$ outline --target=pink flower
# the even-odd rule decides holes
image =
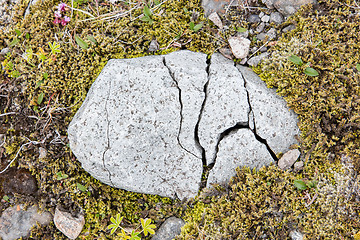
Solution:
[[[64,20],[66,23],[70,22],[70,17],[66,16],[64,16]]]
[[[61,22],[60,18],[55,18],[54,23],[54,24],[58,24],[61,23]]]
[[[54,14],[55,18],[61,18],[62,16],[60,12],[61,11],[55,11]]]
[[[69,7],[64,3],[60,3],[58,6],[58,10],[61,11],[66,11],[67,9],[65,8]]]

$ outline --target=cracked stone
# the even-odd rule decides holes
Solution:
[[[217,53],[213,54],[209,62],[205,54],[186,51],[179,51],[163,56],[150,56],[132,59],[122,59],[110,60],[91,87],[85,100],[69,126],[68,132],[70,147],[85,170],[100,181],[115,187],[131,191],[183,199],[193,197],[197,194],[200,187],[201,177],[205,169],[202,165],[207,165],[210,172],[208,183],[225,182],[233,175],[236,165],[246,165],[252,167],[258,167],[269,164],[276,159],[275,153],[287,151],[290,146],[296,142],[294,135],[299,134],[296,115],[286,107],[286,102],[272,89],[268,89],[258,76],[249,69],[241,67],[235,67],[232,61]]]
[[[248,113],[251,111],[247,101],[247,94],[244,85],[244,81],[240,72],[236,68],[233,63],[233,61],[227,59],[220,54],[216,53],[212,55],[209,71],[209,82],[207,88],[207,95],[205,104],[199,125],[199,138],[201,146],[205,149],[207,164],[213,163],[215,158],[218,143],[223,132],[239,123],[248,123]]]
[[[180,89],[181,93],[181,101],[182,105],[181,118],[182,116],[180,129],[179,140],[182,147],[192,153],[199,158],[201,158],[202,152],[195,139],[195,129],[201,110],[202,104],[205,98],[204,87],[208,80],[206,68],[207,68],[206,60],[207,56],[206,54],[197,53],[189,51],[178,51],[171,54],[165,55],[165,61],[166,65],[169,69],[170,73],[177,83],[177,85]]]
[[[71,149],[82,164],[83,168],[96,178],[105,183],[126,190],[170,197],[188,198],[196,195],[200,185],[202,170],[202,161],[186,151],[179,145],[178,140],[181,118],[181,106],[179,98],[179,90],[175,81],[171,76],[168,69],[164,64],[164,56],[150,56],[134,59],[122,59],[110,60],[92,86],[83,104],[75,116],[69,127],[68,132]],[[199,70],[202,66],[192,65],[192,72]]]
[[[247,166],[251,168],[259,168],[265,165],[269,165],[274,161],[271,155],[268,151],[265,145],[258,141],[253,133],[250,129],[244,128],[245,129],[240,129],[224,137],[222,141],[220,142],[215,165],[210,171],[208,179],[207,186],[208,187],[215,183],[217,184],[226,185],[229,181],[231,177],[236,175],[236,168],[238,167]]]
[[[294,111],[289,109],[285,100],[276,94],[276,90],[267,88],[266,84],[249,68],[239,65],[237,66],[246,80],[246,88],[249,93],[250,103],[254,119],[254,126],[251,127],[261,138],[266,139],[267,143],[274,153],[284,152],[288,151],[290,146],[297,143],[296,137],[300,132],[297,123],[298,123],[297,116]]]

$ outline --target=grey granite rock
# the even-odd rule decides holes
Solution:
[[[249,68],[238,65],[238,67],[245,79],[246,84],[246,88],[249,94],[249,98],[252,111],[254,115],[254,129],[259,136],[267,141],[267,143],[274,153],[285,152],[289,149],[290,146],[297,143],[296,137],[300,132],[297,123],[297,116],[293,111],[288,109],[286,101],[276,94],[276,90],[267,88],[266,84]]]
[[[181,199],[196,196],[199,187],[202,171],[202,161],[182,148],[178,141],[181,119],[181,106],[179,98],[179,89],[164,63],[164,56],[148,56],[143,58],[110,60],[92,86],[83,104],[71,123],[68,130],[70,146],[86,171],[99,180],[112,186],[132,191],[171,197],[177,196]],[[194,72],[202,67],[195,64],[192,67]]]
[[[296,28],[295,25],[292,24],[292,25],[287,26],[282,29],[282,32],[286,33],[287,32],[295,29]]]
[[[46,225],[50,223],[51,219],[51,214],[47,212],[39,213],[37,212],[38,208],[36,206],[32,206],[25,210],[23,205],[16,205],[16,206],[8,208],[3,212],[0,218],[0,237],[4,240],[14,240],[22,237],[26,237],[30,233],[30,229],[35,226],[37,222],[42,225]]]
[[[240,2],[237,0],[202,0],[201,3],[205,13],[205,16],[207,16],[214,12],[216,12],[219,14],[224,14],[229,5],[231,4],[231,6],[235,6]]]
[[[248,103],[246,90],[244,87],[244,81],[240,72],[237,70],[232,61],[227,59],[219,54],[216,53],[212,55],[209,71],[209,82],[207,88],[207,96],[206,100],[199,125],[199,138],[201,146],[205,149],[207,164],[213,163],[215,158],[217,145],[221,135],[223,132],[239,123],[246,124],[248,123],[248,114],[250,110]]]
[[[225,185],[229,182],[230,178],[236,174],[235,169],[238,167],[247,166],[251,168],[259,168],[265,165],[269,165],[274,161],[272,157],[266,148],[265,144],[259,142],[251,130],[246,128],[242,129],[239,129],[228,135],[221,141],[219,145],[219,149],[214,167],[210,170],[207,185],[209,188],[213,183]]]
[[[181,227],[184,226],[185,222],[182,219],[174,217],[171,217],[165,220],[165,221],[156,232],[154,236],[153,235],[152,240],[171,240],[181,233]]]
[[[248,22],[252,23],[256,23],[261,21],[260,17],[258,16],[260,15],[258,15],[252,14],[254,15],[249,15],[248,20],[247,18]]]

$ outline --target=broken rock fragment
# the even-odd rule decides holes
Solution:
[[[266,84],[249,68],[238,65],[237,66],[245,80],[246,84],[246,88],[249,94],[249,102],[251,106],[251,111],[253,115],[254,126],[250,126],[256,133],[260,137],[266,141],[272,151],[276,153],[284,152],[288,151],[290,146],[297,143],[296,137],[300,132],[297,123],[297,115],[287,107],[286,101],[281,97],[276,94],[276,90],[267,88]]]
[[[246,166],[252,168],[259,168],[266,165],[270,165],[274,161],[272,157],[266,147],[266,145],[258,141],[253,133],[250,129],[244,128],[242,129],[238,129],[226,136],[224,138],[219,145],[219,150],[217,154],[216,162],[214,166],[210,171],[208,179],[207,186],[210,187],[213,183],[226,185],[229,181],[231,177],[236,175],[236,168]]]
[[[206,98],[199,125],[199,138],[201,146],[205,149],[207,164],[213,163],[216,155],[217,147],[219,141],[222,133],[238,124],[242,124],[246,125],[248,122],[248,115],[250,111],[246,90],[244,86],[244,80],[241,74],[234,65],[233,61],[227,59],[220,54],[214,53],[210,61],[209,74],[209,80],[206,92],[207,97]]]
[[[70,147],[86,171],[99,180],[109,185],[131,191],[183,199],[193,197],[198,193],[205,164],[210,170],[207,185],[214,183],[226,183],[234,173],[234,169],[238,166],[259,167],[273,162],[274,153],[287,151],[292,144],[296,143],[294,135],[298,133],[296,115],[288,110],[285,101],[272,90],[267,89],[265,84],[248,68],[235,67],[234,62],[218,54],[213,54],[209,62],[205,54],[188,51],[179,51],[162,56],[150,56],[132,59],[117,59],[110,60],[91,87],[83,104],[72,120],[68,130]]]

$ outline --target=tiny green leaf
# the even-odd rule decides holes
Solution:
[[[9,45],[9,47],[12,47],[19,43],[20,40],[18,38],[14,38],[13,40]]]
[[[29,33],[26,33],[25,38],[27,39],[31,38],[30,37]]]
[[[203,24],[197,24],[196,26],[195,24],[193,31],[196,32],[200,30],[202,28]]]
[[[57,177],[57,180],[62,180],[68,178],[68,175],[66,174],[62,174],[62,172],[58,172],[56,173]]]
[[[113,234],[120,225],[123,218],[122,216],[121,218],[119,212],[116,216],[116,219],[113,217],[110,218],[110,221],[113,223],[109,225],[108,228],[109,229],[111,229],[111,233],[109,234]]]
[[[151,219],[145,219],[145,220],[141,218],[142,219],[140,219],[143,230],[144,235],[146,236],[149,234],[147,233],[153,234],[156,232],[152,229],[154,229],[157,227],[153,224],[151,224]]]
[[[17,29],[15,29],[15,33],[19,36],[21,35],[21,32]]]
[[[289,60],[294,63],[300,66],[304,63],[303,62],[298,56],[294,55],[290,56],[289,55],[288,60]]]
[[[88,45],[84,40],[79,37],[80,36],[75,35],[75,40],[78,45],[83,49],[85,50],[88,49]]]
[[[195,26],[194,22],[190,22],[189,25],[190,29],[194,31],[194,26]]]
[[[160,3],[160,1],[158,0],[154,0],[154,4],[157,5],[161,4]]]
[[[42,102],[44,97],[44,93],[40,93],[39,97],[38,95],[37,103],[39,106]]]
[[[300,180],[295,180],[294,183],[295,187],[299,190],[306,190],[308,188],[304,181]]]
[[[310,67],[307,67],[304,71],[305,74],[309,76],[318,76],[319,74],[316,70]]]
[[[133,230],[132,229],[131,235],[129,239],[130,240],[141,240],[141,236],[140,233]]]
[[[78,189],[83,192],[87,192],[87,188],[81,184],[77,183],[76,184]]]
[[[356,68],[360,73],[360,64],[358,64],[357,63]]]
[[[97,45],[98,44],[96,40],[92,35],[88,35],[87,38],[89,40],[95,44]]]
[[[10,199],[7,195],[4,195],[3,198],[4,201],[9,202],[9,198]]]
[[[48,73],[45,72],[43,75],[43,78],[46,80],[48,77]]]
[[[246,32],[247,30],[247,28],[239,27],[235,30],[237,30],[237,32]]]
[[[148,6],[145,5],[143,11],[144,15],[150,18],[153,14],[152,13]]]
[[[44,83],[44,80],[41,80],[37,82],[35,88],[37,88],[42,84]]]

